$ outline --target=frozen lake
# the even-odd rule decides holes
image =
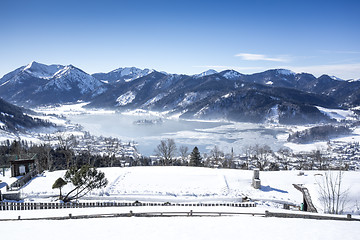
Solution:
[[[241,153],[245,147],[257,144],[268,144],[274,151],[283,146],[284,140],[276,138],[278,135],[286,133],[284,128],[272,128],[261,124],[243,123],[214,122],[200,121],[193,121],[177,119],[162,119],[162,124],[155,124],[139,125],[133,123],[139,120],[153,120],[159,118],[152,116],[142,116],[124,115],[119,113],[92,114],[72,115],[67,116],[73,123],[77,123],[83,126],[85,130],[94,135],[103,136],[110,136],[119,138],[124,142],[133,141],[137,142],[140,153],[148,156],[154,154],[154,150],[160,142],[160,140],[170,138],[174,139],[178,147],[182,145],[188,146],[190,151],[197,146],[202,153],[209,152],[216,145],[226,153],[230,153],[232,147],[236,154]]]

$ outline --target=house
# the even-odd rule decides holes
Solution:
[[[35,168],[35,156],[31,157],[33,158],[25,158],[21,159],[21,158],[13,160],[10,161],[11,174],[11,178],[12,177],[22,176],[25,175],[31,171]]]

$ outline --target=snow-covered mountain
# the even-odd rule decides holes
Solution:
[[[58,65],[47,65],[34,62],[32,62],[25,66],[21,67],[6,75],[0,80],[0,93],[2,97],[8,101],[22,105],[34,105],[56,103],[69,102],[87,99],[92,96],[102,93],[105,89],[105,84],[79,69],[71,65],[66,66]]]
[[[50,78],[48,83],[43,86],[40,86],[35,92],[40,92],[52,90],[59,91],[63,92],[72,91],[77,87],[81,94],[86,94],[94,92],[96,89],[100,93],[105,89],[101,88],[104,84],[90,75],[79,69],[71,65],[66,66],[58,71]]]
[[[61,65],[47,65],[39,63],[38,63],[34,61],[27,65],[19,68],[3,76],[4,77],[0,79],[0,86],[4,85],[11,82],[12,83],[16,82],[20,82],[26,78],[32,77],[34,78],[45,79],[49,79],[53,77],[56,72],[65,67]]]
[[[148,75],[137,79],[129,83],[124,83],[118,86],[115,86],[93,99],[89,106],[94,107],[114,107],[122,110],[143,108],[144,109],[160,111],[167,111],[185,118],[214,119],[226,119],[234,121],[243,121],[262,122],[267,120],[268,116],[275,112],[278,114],[277,118],[280,123],[305,123],[331,120],[314,106],[323,106],[336,108],[337,104],[333,99],[327,96],[318,96],[311,93],[307,93],[294,89],[287,89],[259,84],[251,82],[251,80],[245,81],[247,76],[233,71],[226,71],[202,76],[202,77],[182,75],[165,75],[155,71]],[[276,73],[280,76],[284,76],[281,74]]]
[[[110,72],[106,73],[96,73],[92,75],[93,77],[106,83],[125,82],[129,82],[133,80],[147,75],[153,72],[155,70],[147,69],[141,69],[133,67],[127,67],[125,68],[119,68]]]
[[[202,73],[193,75],[195,78],[200,78],[202,77],[211,75],[219,73],[215,70],[211,69],[208,70],[203,72]]]
[[[123,110],[140,108],[161,111],[167,111],[188,118],[225,119],[236,121],[250,121],[259,122],[266,121],[270,118],[282,123],[306,123],[324,121],[330,121],[329,117],[319,111],[318,106],[326,108],[356,107],[360,105],[360,82],[338,80],[326,75],[317,78],[311,74],[305,73],[297,74],[287,69],[273,69],[253,74],[242,74],[234,70],[227,70],[220,72],[210,70],[191,76],[187,75],[169,74],[147,69],[129,68],[119,68],[108,73],[98,73],[90,75],[71,65],[66,66],[58,65],[46,65],[33,62],[4,76],[0,81],[0,94],[5,100],[24,105],[33,105],[83,101],[90,101],[89,107],[112,108]]]
[[[223,71],[219,74],[227,79],[232,80],[237,80],[244,76],[244,75],[234,70],[225,70],[227,71]]]

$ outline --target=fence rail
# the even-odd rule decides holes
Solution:
[[[26,184],[34,177],[39,173],[37,170],[32,170],[34,171],[31,171],[10,185],[8,190],[11,191],[17,191]]]
[[[0,211],[17,210],[29,210],[50,209],[54,209],[77,208],[84,208],[107,207],[119,207],[142,206],[177,206],[210,207],[222,206],[231,207],[256,207],[256,204],[248,202],[242,203],[167,203],[152,203],[146,202],[148,203],[134,202],[105,202],[67,203],[32,203],[4,202],[0,202]]]

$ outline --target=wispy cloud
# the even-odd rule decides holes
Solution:
[[[242,58],[243,60],[250,61],[264,61],[281,62],[288,62],[289,60],[288,58],[284,57],[270,57],[266,55],[260,54],[243,53],[239,53],[234,56]]]

